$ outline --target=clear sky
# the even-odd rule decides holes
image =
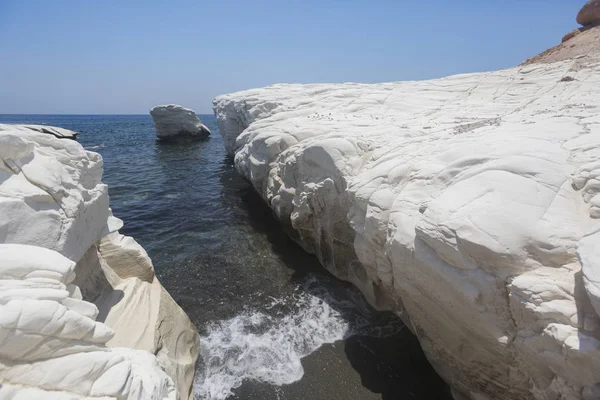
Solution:
[[[224,1],[108,0],[0,0],[0,113],[48,113],[143,114],[156,104],[177,103],[194,109],[199,113],[212,113],[212,99],[218,94],[283,82],[377,82],[434,78],[456,73],[499,69],[516,65],[525,59],[559,43],[564,34],[577,27],[575,16],[586,0],[231,0]]]

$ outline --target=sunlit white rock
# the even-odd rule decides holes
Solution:
[[[101,236],[106,227],[109,214],[109,203],[107,187],[101,182],[102,170],[102,160],[99,154],[85,151],[77,141],[60,140],[48,135],[31,131],[0,131],[0,225],[0,241],[7,243],[33,244],[55,250],[73,260],[78,260]]]
[[[592,399],[600,384],[599,278],[600,182],[600,61],[594,57],[551,64],[536,64],[494,72],[459,75],[436,80],[365,85],[353,84],[278,85],[220,96],[214,100],[214,110],[228,151],[235,156],[236,167],[252,184],[304,248],[317,255],[322,264],[334,274],[357,285],[373,305],[395,310],[417,335],[428,358],[458,396],[474,399]]]
[[[198,352],[198,336],[189,319],[163,288],[155,276],[151,260],[141,246],[131,238],[118,234],[123,222],[111,214],[106,186],[102,182],[102,159],[98,154],[85,151],[78,142],[63,140],[23,127],[0,132],[0,244],[0,311],[0,398],[76,398],[191,399],[194,368]]]
[[[0,131],[24,131],[22,132],[32,131],[49,134],[54,136],[58,138],[75,139],[79,132],[72,131],[64,128],[43,125],[21,124],[17,125],[7,124],[0,124]]]
[[[172,379],[165,373],[154,356],[148,352],[124,348],[106,348],[107,343],[116,333],[105,324],[95,321],[99,311],[94,304],[84,301],[78,288],[71,283],[75,276],[75,263],[52,250],[33,246],[13,244],[0,244],[0,376],[3,385],[0,389],[0,398],[24,397],[28,392],[34,398],[46,398],[44,391],[56,391],[67,392],[74,398],[103,397],[137,399],[176,399],[176,394]]]

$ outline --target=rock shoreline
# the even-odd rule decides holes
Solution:
[[[76,136],[80,133],[73,131],[58,127],[43,125],[33,125],[35,124],[22,125],[0,124],[0,131],[13,131],[17,130],[25,132],[32,131],[42,133],[49,134],[61,139],[76,139]]]
[[[62,128],[46,127],[42,131],[25,126],[3,125],[0,129],[0,258],[1,299],[0,304],[0,373],[3,378],[0,397],[61,399],[96,398],[192,399],[193,376],[199,343],[198,335],[190,320],[164,289],[154,274],[152,263],[144,249],[132,238],[117,233],[123,224],[110,212],[107,186],[102,183],[102,159],[99,154],[87,151],[77,142],[53,137],[52,131],[60,132]]]
[[[362,84],[277,85],[219,96],[212,102],[222,136],[239,172],[250,181],[295,240],[318,257],[322,265],[338,277],[355,284],[375,307],[394,310],[416,335],[434,368],[452,388],[457,399],[594,399],[600,397],[600,332],[597,247],[600,240],[598,185],[600,150],[600,91],[600,64],[591,57],[546,64],[532,64],[495,72],[459,75],[430,81]]]

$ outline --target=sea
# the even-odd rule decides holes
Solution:
[[[236,172],[232,158],[227,156],[214,115],[198,115],[213,133],[206,141],[179,144],[157,142],[152,118],[148,115],[0,115],[0,123],[53,125],[81,132],[77,139],[85,149],[102,154],[104,162],[103,180],[108,186],[113,214],[125,221],[121,234],[133,236],[149,253],[160,281],[195,324],[201,336],[199,360],[195,380],[195,398],[199,400],[263,400],[442,399],[451,399],[447,388],[425,358],[416,339],[394,314],[373,310],[354,287],[333,277],[322,268],[314,257],[306,253],[283,232],[279,224],[248,182]]]

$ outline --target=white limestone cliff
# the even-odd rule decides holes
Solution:
[[[254,186],[296,240],[336,276],[356,284],[375,307],[394,310],[416,334],[430,362],[453,389],[456,399],[600,399],[600,59],[593,55],[556,63],[526,65],[501,71],[453,76],[429,81],[361,84],[278,85],[219,96],[214,101],[214,110],[229,153],[235,155],[235,166]]]
[[[141,246],[131,238],[118,234],[123,223],[110,213],[107,187],[102,182],[102,159],[98,154],[86,151],[75,141],[64,140],[29,129],[0,130],[0,385],[0,398],[71,398],[192,399],[192,381],[198,349],[198,336],[189,319],[162,287],[155,276],[151,261]]]
[[[203,139],[210,135],[210,131],[199,119],[194,111],[178,105],[170,104],[172,105],[161,105],[153,107],[150,111],[154,123],[156,128],[156,134],[158,139],[167,140],[173,140],[182,138]]]

